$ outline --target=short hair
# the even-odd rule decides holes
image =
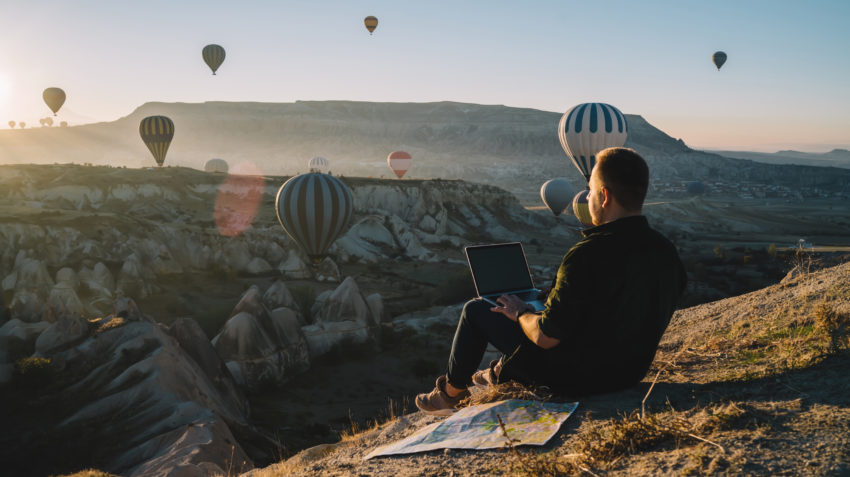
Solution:
[[[630,212],[636,212],[641,210],[647,192],[649,180],[649,169],[643,158],[634,149],[619,147],[612,147],[600,151],[596,156],[596,168],[603,186],[608,188],[616,202]]]

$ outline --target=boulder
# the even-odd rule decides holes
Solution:
[[[246,361],[264,357],[274,352],[275,348],[271,339],[261,325],[259,321],[253,314],[246,312],[239,312],[230,318],[225,324],[220,333],[213,338],[212,343],[220,356],[226,361]],[[238,382],[240,376],[235,376]]]
[[[254,315],[246,312],[240,312],[228,320],[222,330],[212,341],[213,345],[226,364],[237,383],[250,389],[260,390],[269,385],[274,386],[282,384],[291,376],[309,367],[309,356],[304,338],[286,334],[293,326],[297,326],[297,319],[294,314],[284,315],[278,313],[276,320],[270,318],[273,330],[271,335]]]
[[[362,263],[375,263],[387,259],[387,257],[379,246],[348,235],[344,235],[335,241],[330,250],[333,255],[344,262],[349,262],[356,261]]]
[[[33,323],[26,322],[13,318],[0,327],[0,338],[16,338],[23,341],[33,341],[45,330],[50,327],[50,323],[44,321]]]
[[[0,350],[3,350],[5,355],[4,360],[10,362],[18,357],[31,355],[34,350],[35,342],[39,335],[45,331],[50,325],[50,323],[43,321],[36,323],[29,323],[13,318],[5,323],[0,328]]]
[[[44,302],[40,296],[34,292],[29,290],[20,290],[15,293],[10,304],[10,316],[15,319],[30,323],[38,322],[47,319],[47,308]]]
[[[335,282],[339,282],[341,278],[341,275],[338,267],[334,261],[329,257],[325,257],[319,265],[316,274],[316,278],[318,281]]]
[[[236,306],[234,308],[230,315],[232,317],[242,312],[246,312],[256,317],[263,317],[267,315],[267,310],[264,304],[262,295],[258,286],[253,284],[249,289],[244,292]]]
[[[239,475],[241,472],[252,468],[251,460],[239,446],[233,446],[236,440],[227,425],[218,419],[209,419],[176,429],[161,437],[164,441],[173,443],[173,445],[159,447],[158,453],[133,470],[129,477],[154,477],[163,476],[186,477],[198,477],[232,475]],[[227,456],[226,461],[222,456]]]
[[[213,344],[237,382],[251,389],[260,389],[267,385],[280,385],[291,376],[309,368],[309,353],[307,343],[300,329],[303,320],[296,311],[280,305],[284,303],[295,303],[282,281],[277,281],[262,297],[259,288],[255,285],[250,287],[243,295],[220,332],[213,340]],[[276,308],[270,313],[264,300]]]
[[[259,257],[254,257],[247,265],[245,268],[245,272],[256,275],[263,274],[267,273],[272,271],[272,267],[263,259]]]
[[[46,266],[41,261],[30,258],[24,258],[17,268],[18,274],[15,286],[15,290],[36,290],[45,296],[49,293],[54,283],[47,270]]]
[[[2,290],[5,292],[14,290],[17,282],[18,272],[13,270],[13,271],[4,277],[2,281]]]
[[[75,291],[79,289],[80,284],[80,280],[74,270],[68,267],[65,267],[57,271],[55,283],[58,284],[64,284],[71,288]]]
[[[151,293],[151,289],[145,278],[145,273],[137,254],[131,254],[125,261],[122,266],[116,286],[124,295],[141,299],[145,298]]]
[[[356,283],[352,277],[347,277],[337,288],[328,294],[320,295],[314,308],[313,316],[314,322],[310,325],[301,327],[309,347],[311,357],[319,356],[326,353],[335,346],[344,342],[361,343],[378,340],[378,327],[373,314],[360,292]]]
[[[429,215],[425,215],[420,222],[418,228],[426,232],[432,233],[436,231],[437,222],[434,218]]]
[[[201,351],[203,344],[199,342],[198,329],[185,323],[173,325],[171,329],[155,323],[134,322],[99,333],[68,349],[48,356],[58,362],[86,362],[84,376],[61,391],[69,396],[84,392],[87,397],[64,421],[53,426],[51,434],[68,438],[75,429],[86,428],[92,442],[109,442],[109,446],[93,446],[90,451],[93,459],[103,463],[100,468],[114,474],[138,476],[171,475],[215,475],[220,469],[238,471],[250,470],[253,464],[230,431],[234,426],[255,439],[247,418],[248,404],[235,387],[229,375],[221,372],[223,365],[214,353]]]
[[[59,319],[39,335],[35,343],[35,351],[43,356],[46,356],[56,351],[66,348],[84,338],[88,336],[89,332],[88,322],[80,316],[68,316]]]
[[[390,217],[390,224],[397,241],[403,250],[405,255],[411,258],[419,260],[427,260],[431,257],[432,253],[423,246],[416,235],[411,229],[409,225],[396,215]]]
[[[385,247],[394,248],[396,244],[394,236],[384,225],[384,218],[377,215],[370,215],[360,220],[351,227],[345,235],[363,241]]]
[[[143,315],[135,301],[131,298],[122,296],[121,295],[113,301],[112,316],[117,317],[123,318],[128,321],[152,321]]]
[[[384,309],[381,295],[379,293],[375,293],[370,295],[365,298],[366,303],[372,315],[372,317],[376,324],[379,324],[383,321]]]
[[[102,262],[98,262],[94,267],[92,273],[92,280],[97,283],[103,288],[109,291],[115,290],[115,280],[112,274],[106,266]]]
[[[247,267],[253,258],[247,245],[242,240],[232,240],[234,241],[227,242],[227,244],[222,251],[222,260],[226,266],[241,272],[247,271]]]
[[[292,279],[303,279],[312,277],[312,273],[309,267],[301,258],[295,250],[290,250],[287,258],[279,264],[278,269],[285,278]]]
[[[79,317],[85,313],[85,308],[71,285],[64,281],[56,284],[51,291],[46,305],[56,319],[74,316]]]
[[[150,264],[150,267],[154,274],[159,275],[167,275],[180,274],[184,272],[184,270],[180,263],[166,255],[167,256],[156,256]]]
[[[229,406],[235,403],[237,407],[230,411],[235,414],[248,412],[247,400],[237,386],[226,365],[199,325],[193,319],[184,317],[176,320],[168,327],[168,332],[177,339],[180,346],[200,367],[203,372],[210,380],[221,395],[225,397],[223,405]]]
[[[358,344],[367,342],[374,338],[374,334],[370,332],[368,327],[353,321],[342,321],[340,322],[332,322],[303,326],[302,330],[308,345],[310,357],[315,358],[321,356],[329,352],[333,348],[346,343],[354,343]]]
[[[283,307],[299,310],[295,302],[291,293],[282,280],[276,280],[266,291],[263,295],[262,300],[268,309],[273,309]]]

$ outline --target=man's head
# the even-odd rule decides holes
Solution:
[[[649,179],[649,170],[644,160],[631,148],[607,148],[596,155],[596,162],[591,174],[589,185],[588,206],[594,225],[600,225],[623,217],[640,214],[647,190]]]

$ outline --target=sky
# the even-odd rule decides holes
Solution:
[[[346,100],[389,102],[452,101],[513,106],[563,112],[578,103],[596,101],[612,104],[627,114],[640,114],[656,127],[696,148],[772,151],[788,149],[822,152],[837,147],[850,148],[850,0],[655,1],[489,0],[444,1],[440,0],[276,0],[272,1],[106,0],[0,0],[0,126],[9,120],[26,121],[30,127],[51,113],[40,98],[45,87],[63,87],[68,97],[56,120],[74,124],[116,120],[146,102]],[[210,42],[224,46],[228,56],[215,77],[201,60],[201,48]],[[710,60],[716,50],[726,51],[729,60],[719,72]],[[371,37],[362,23],[366,15],[378,16],[379,26]]]

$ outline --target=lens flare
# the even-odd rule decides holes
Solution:
[[[230,237],[239,236],[253,224],[261,203],[265,187],[265,179],[259,168],[254,163],[241,163],[232,168],[223,183],[218,188],[214,213],[214,219],[220,235]]]

